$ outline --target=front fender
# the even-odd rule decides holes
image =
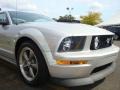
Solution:
[[[22,29],[19,33],[19,37],[18,40],[23,37],[27,37],[34,41],[41,51],[45,59],[48,66],[48,67],[54,63],[55,62],[52,56],[51,51],[46,40],[44,36],[40,31],[36,29],[31,29],[33,28],[29,29],[31,28],[23,30]]]

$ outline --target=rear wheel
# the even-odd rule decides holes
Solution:
[[[22,43],[18,51],[17,58],[17,64],[19,68],[19,69],[24,81],[28,84],[32,86],[36,86],[37,85],[46,83],[46,80],[47,82],[49,76],[47,66],[44,58],[38,47],[32,42],[24,42],[26,43]]]

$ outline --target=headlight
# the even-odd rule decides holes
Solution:
[[[79,51],[83,49],[85,42],[86,37],[84,36],[79,36],[81,37],[77,36],[79,37],[68,37],[64,39],[63,40],[60,45],[58,49],[58,52],[64,52],[75,51]]]
[[[99,48],[99,41],[98,37],[95,37],[94,41],[95,43],[94,44],[94,48],[97,49]]]
[[[63,51],[69,51],[71,48],[72,43],[72,39],[70,38],[65,38],[64,42],[63,43]]]
[[[95,50],[109,47],[113,44],[113,35],[100,35],[98,36],[93,36],[92,39],[90,48],[91,50]]]

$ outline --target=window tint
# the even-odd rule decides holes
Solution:
[[[6,19],[6,14],[4,13],[0,13],[0,22],[2,22],[6,21],[7,17]]]
[[[53,21],[53,20],[49,18],[42,15],[33,13],[19,12],[13,11],[9,11],[11,18],[14,24],[17,24],[29,22],[44,22]]]

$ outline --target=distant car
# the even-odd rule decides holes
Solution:
[[[118,55],[119,49],[117,46],[113,45],[113,40],[114,34],[108,31],[92,26],[81,24],[59,23],[54,21],[49,18],[39,14],[25,12],[13,11],[1,11],[0,14],[0,57],[7,61],[16,65],[17,65],[20,72],[25,82],[30,85],[37,85],[41,84],[46,83],[49,78],[51,77],[62,85],[69,86],[73,86],[86,85],[91,84],[99,80],[104,78],[113,72],[115,68],[115,61]]]
[[[101,26],[101,27],[114,33],[115,33],[115,37],[113,38],[118,39],[120,39],[120,24],[114,24],[116,25],[111,25]]]

